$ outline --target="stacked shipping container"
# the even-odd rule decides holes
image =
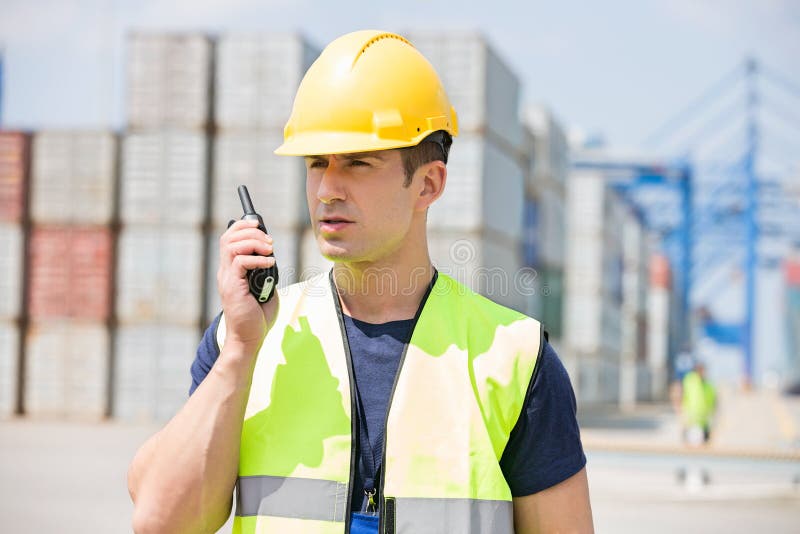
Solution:
[[[668,383],[670,379],[669,372],[669,355],[670,309],[674,308],[671,288],[672,284],[671,270],[668,259],[662,255],[653,255],[649,262],[649,282],[647,298],[647,361],[651,376],[651,396],[655,399],[666,399]]]
[[[648,255],[646,243],[646,235],[641,221],[635,211],[626,206],[623,214],[622,239],[622,283],[621,330],[620,405],[626,408],[631,408],[639,401],[650,400],[651,389],[650,376],[650,369],[645,360],[645,340],[647,281]]]
[[[17,411],[18,407],[21,352],[21,328],[25,314],[22,296],[25,255],[24,250],[24,236],[27,220],[26,214],[29,165],[29,136],[19,132],[2,131],[0,135],[0,252],[0,304],[0,416],[7,416]]]
[[[800,250],[794,250],[786,260],[784,264],[786,295],[785,314],[786,312],[787,351],[788,355],[786,383],[791,387],[797,387],[800,382]]]
[[[429,209],[428,220],[430,254],[436,267],[501,303],[520,310],[526,310],[531,278],[522,273],[521,243],[523,232],[525,161],[524,133],[518,118],[520,84],[518,79],[480,35],[471,33],[429,34],[411,32],[408,37],[435,67],[458,114],[459,134],[453,144],[448,165],[448,178],[445,194]]]
[[[623,212],[619,198],[607,187],[603,173],[591,171],[572,171],[568,183],[567,258],[565,269],[565,342],[568,352],[577,361],[576,392],[585,403],[609,403],[618,401],[621,326],[620,311],[622,296],[621,277],[622,237],[620,231]]]
[[[525,188],[526,204],[524,251],[525,264],[537,271],[538,290],[530,302],[529,311],[543,322],[556,349],[560,349],[563,327],[563,280],[565,253],[565,187],[569,166],[569,148],[564,130],[552,114],[545,107],[535,106],[527,109],[524,115],[528,149],[530,156]]]
[[[205,320],[210,320],[221,311],[216,280],[220,235],[225,231],[228,220],[241,218],[242,210],[236,190],[239,184],[247,186],[256,209],[262,216],[274,242],[275,255],[279,270],[281,287],[299,280],[301,267],[300,244],[304,229],[308,227],[308,214],[305,198],[305,166],[301,158],[277,156],[272,152],[283,142],[283,129],[290,114],[295,92],[305,72],[317,56],[319,52],[298,34],[278,34],[262,35],[232,34],[221,37],[217,45],[216,57],[217,73],[215,91],[217,135],[215,148],[209,240],[208,275],[206,282],[209,297]]]
[[[111,289],[113,257],[113,236],[110,226],[114,209],[115,195],[116,137],[110,132],[53,131],[37,133],[33,138],[31,196],[31,230],[29,243],[27,297],[29,320],[25,337],[26,355],[24,408],[26,413],[38,416],[58,416],[99,418],[109,413],[109,400]]]
[[[117,416],[129,419],[167,419],[185,402],[190,382],[188,371],[198,342],[204,303],[203,284],[206,270],[203,232],[207,219],[211,113],[212,47],[210,40],[202,35],[133,34],[129,40],[128,73],[128,130],[123,140],[121,163],[120,228],[117,265],[114,394],[113,412]]]

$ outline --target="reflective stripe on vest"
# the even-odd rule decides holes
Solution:
[[[237,484],[237,516],[269,516],[343,522],[346,516],[347,496],[347,484],[334,481],[268,476],[239,477]]]
[[[498,463],[522,408],[541,345],[541,326],[537,321],[482,297],[441,273],[422,308],[402,360],[389,406],[385,438],[381,506],[382,534],[438,532],[480,534],[513,532],[512,496]],[[343,533],[347,519],[351,478],[354,470],[351,365],[337,299],[327,274],[281,289],[279,314],[258,355],[243,425],[235,532],[280,532]],[[218,344],[224,346],[224,316],[218,330]],[[344,499],[344,518],[339,510]],[[301,504],[293,502],[302,493]]]

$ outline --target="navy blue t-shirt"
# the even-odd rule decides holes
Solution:
[[[545,342],[534,372],[522,414],[512,432],[500,462],[501,469],[514,497],[533,494],[560,483],[580,471],[586,463],[576,418],[576,401],[566,370],[551,345]],[[358,464],[353,491],[353,511],[366,510],[367,502],[363,491],[374,483],[375,469],[382,457],[384,426],[389,397],[404,346],[410,335],[414,320],[393,321],[380,324],[367,323],[344,315],[345,325],[353,364],[357,393],[360,402],[357,443]],[[217,317],[205,333],[191,368],[192,380],[190,395],[207,375],[217,358],[219,351],[216,341]],[[366,436],[369,444],[361,444]]]

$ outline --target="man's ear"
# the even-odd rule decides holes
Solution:
[[[437,199],[442,195],[445,187],[447,176],[447,168],[443,162],[437,160],[425,164],[419,167],[415,173],[415,181],[420,180],[420,186],[418,186],[419,196],[416,203],[416,209],[419,211],[424,211]],[[419,176],[421,174],[421,181]]]

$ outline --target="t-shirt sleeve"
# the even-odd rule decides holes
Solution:
[[[558,484],[580,471],[587,464],[582,445],[576,415],[576,400],[567,372],[554,349],[543,340],[544,346],[532,379],[519,420],[512,431],[507,445],[501,458],[500,465],[513,496],[518,497],[533,494]]]
[[[197,350],[195,359],[191,366],[191,371],[192,383],[189,392],[190,396],[205,378],[210,371],[220,352],[216,336],[221,315],[220,313],[212,322],[204,334]]]

